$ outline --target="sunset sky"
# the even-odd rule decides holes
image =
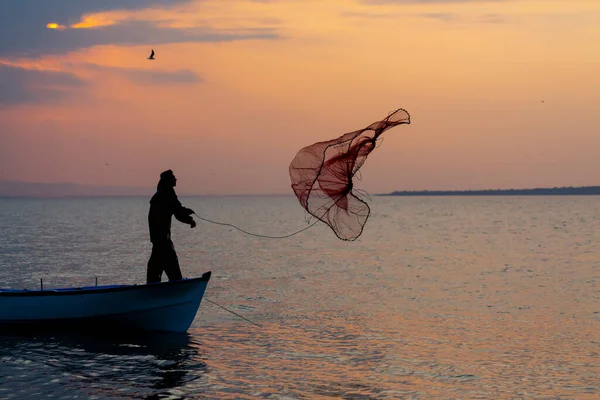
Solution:
[[[481,189],[600,185],[600,1],[594,0],[56,0],[5,0],[0,3],[0,167],[3,179],[37,182],[71,182],[96,185],[154,186],[162,170],[173,169],[178,178],[178,191],[206,194],[291,193],[288,165],[302,147],[368,126],[399,107],[409,111],[412,123],[387,130],[380,145],[369,157],[355,186],[373,193],[409,190]],[[155,61],[146,60],[152,48],[157,52]]]

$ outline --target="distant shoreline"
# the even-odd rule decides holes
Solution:
[[[0,198],[88,198],[111,197],[151,197],[155,191],[154,187],[118,187],[85,185],[70,183],[40,183],[0,180]],[[581,187],[566,187],[519,189],[456,190],[428,190],[406,191],[395,191],[391,193],[382,193],[372,194],[376,196],[530,196],[581,195],[600,195],[600,186],[583,186]],[[179,197],[258,197],[267,196],[271,197],[294,196],[294,193],[237,194],[191,193],[184,189],[178,192]]]
[[[396,191],[386,194],[380,194],[377,196],[527,196],[572,195],[600,195],[600,186],[586,186],[584,187],[535,188],[531,189],[500,189],[478,190],[453,190],[447,191],[433,190],[411,191]]]

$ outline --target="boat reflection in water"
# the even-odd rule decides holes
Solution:
[[[115,332],[102,332],[103,335],[84,333],[38,334],[0,336],[0,372],[5,382],[0,388],[15,398],[33,398],[38,396],[69,395],[87,398],[181,398],[186,386],[207,373],[207,367],[198,345],[189,334],[153,333],[149,335],[134,335]]]

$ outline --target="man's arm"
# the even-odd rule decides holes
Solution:
[[[172,196],[171,203],[173,214],[177,220],[183,223],[189,224],[193,228],[197,225],[191,215],[195,212],[193,210],[182,206],[176,195],[173,190]]]
[[[183,223],[189,224],[192,229],[196,226],[196,222],[194,220],[191,215],[187,214],[177,214],[177,213],[173,215],[175,215],[176,219]],[[190,214],[194,211],[184,208],[186,210],[191,211]]]

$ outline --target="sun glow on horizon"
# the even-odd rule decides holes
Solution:
[[[66,29],[66,27],[57,23],[51,22],[46,25],[47,28],[50,29],[61,30]]]
[[[73,24],[68,27],[64,25],[61,25],[55,22],[51,22],[46,25],[47,29],[59,30],[72,29],[78,29],[95,28],[113,25],[117,22],[117,19],[111,17],[107,14],[91,14],[87,15],[84,15],[79,22]]]
[[[103,13],[101,14],[94,14],[84,15],[81,19],[81,21],[77,23],[70,26],[70,28],[77,29],[94,28],[108,26],[113,25],[117,22],[115,18],[111,18],[108,14]]]

